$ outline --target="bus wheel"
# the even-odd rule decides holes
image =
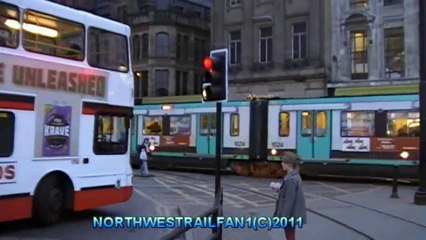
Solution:
[[[62,211],[64,207],[64,193],[60,187],[59,183],[55,177],[48,177],[47,179],[43,180],[37,188],[36,192],[34,196],[33,207],[33,217],[36,225],[41,226],[46,226],[51,224],[59,220]]]

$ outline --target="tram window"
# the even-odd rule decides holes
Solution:
[[[387,115],[387,135],[391,137],[419,137],[420,131],[420,116],[419,112],[397,111],[390,111]]]
[[[215,113],[208,113],[206,114],[201,114],[200,120],[200,135],[206,135],[210,132],[211,136],[212,135],[216,133],[216,117]]]
[[[230,116],[230,136],[239,136],[240,128],[240,118],[238,113],[232,113]]]
[[[91,66],[105,69],[115,71],[124,72],[128,72],[129,68],[129,62],[127,48],[128,50],[128,45],[126,36],[104,30],[92,27],[89,28],[88,43],[88,62]]]
[[[0,46],[12,48],[17,48],[19,39],[20,19],[20,15],[18,7],[14,6],[15,5],[8,4],[1,2],[0,5]]]
[[[279,117],[279,135],[280,137],[284,137],[289,136],[289,126],[290,120],[289,116],[290,116],[288,112],[280,112]]]
[[[190,135],[191,133],[191,116],[187,115],[185,116],[170,116],[170,135]]]
[[[162,135],[163,133],[163,117],[161,116],[144,116],[143,121],[144,125],[143,131],[143,135]]]
[[[353,111],[349,112],[345,111],[341,113],[341,137],[369,137],[375,135],[375,126],[374,122],[375,120],[375,116],[374,112],[360,111]]]
[[[0,112],[0,157],[9,157],[12,155],[14,147],[14,143],[15,123],[15,117],[13,113],[9,112]]]
[[[316,131],[315,133],[316,137],[325,137],[327,132],[327,116],[326,112],[322,111],[318,111],[320,112],[316,112],[316,126],[315,124]]]
[[[95,119],[96,123],[96,128],[95,126],[96,134],[95,133],[96,138],[94,146],[94,150],[95,154],[123,154],[127,152],[128,142],[128,130],[129,120],[126,116],[104,115],[97,115]]]
[[[26,50],[47,55],[51,55],[64,58],[82,61],[84,58],[84,47],[85,29],[84,25],[50,15],[29,10],[24,13],[23,36],[24,41],[23,45]]]
[[[302,117],[301,132],[302,136],[311,136],[312,132],[312,116],[311,112],[305,111],[303,112],[302,113]]]

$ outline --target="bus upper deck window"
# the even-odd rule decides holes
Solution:
[[[18,47],[19,31],[21,26],[20,21],[20,15],[17,7],[9,4],[4,3],[0,3],[0,46],[14,48]]]

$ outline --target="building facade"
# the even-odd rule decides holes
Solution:
[[[418,6],[418,0],[342,0],[331,0],[332,7],[332,79],[328,87],[337,91],[343,88],[364,86],[368,87],[380,85],[404,85],[400,88],[406,90],[408,85],[417,85],[419,78]]]
[[[327,82],[330,74],[331,54],[330,37],[331,33],[330,14],[330,1],[306,0],[288,0],[284,1],[264,0],[225,0],[212,2],[212,48],[228,48],[230,60],[229,75],[229,99],[244,99],[250,95],[272,95],[276,97],[312,97],[325,96],[327,92]]]
[[[80,10],[91,11],[93,10],[94,2],[95,0],[48,0],[52,2],[53,2]]]
[[[209,53],[210,37],[210,1],[167,0],[147,1],[128,1],[115,8],[117,13],[123,15],[128,18],[122,20],[132,28],[132,53],[133,69],[135,73],[135,104],[145,103],[149,98],[192,95],[201,93],[201,88],[204,75],[202,65],[202,59]]]

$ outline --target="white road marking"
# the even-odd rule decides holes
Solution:
[[[196,202],[201,204],[202,202],[199,200],[185,193],[180,190],[175,189],[171,187],[162,181],[156,178],[155,181],[156,181],[165,187],[178,194],[185,197],[185,198],[190,199]]]
[[[334,189],[334,190],[348,194],[349,194],[353,193],[346,190],[339,188],[330,184],[327,184],[323,182],[317,182],[320,184],[327,187]]]
[[[138,189],[134,187],[133,186],[133,191],[139,195],[140,196],[151,201],[156,204],[164,208],[168,208],[166,206],[162,204],[157,200],[147,195]]]

